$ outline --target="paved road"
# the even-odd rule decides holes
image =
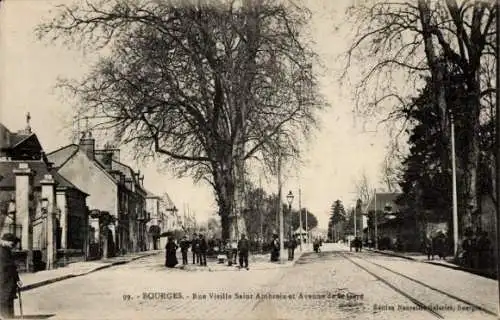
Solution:
[[[496,281],[437,266],[367,252],[352,253],[340,246],[326,245],[323,252],[305,254],[293,268],[212,272],[200,271],[165,270],[162,255],[138,260],[129,264],[97,272],[83,277],[67,280],[27,292],[23,296],[25,314],[43,316],[53,315],[49,319],[284,319],[484,319],[493,318],[487,311],[495,311],[496,293]],[[435,305],[432,311],[423,310],[422,306]]]

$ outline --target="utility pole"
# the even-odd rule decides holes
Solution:
[[[455,142],[455,133],[454,118],[453,113],[450,113],[451,127],[451,137],[452,159],[452,188],[453,196],[452,194],[453,204],[453,227],[454,249],[454,257],[457,257],[458,253],[458,247],[459,243],[458,236],[458,216],[457,193],[456,170],[456,165]]]
[[[280,263],[283,264],[285,263],[284,250],[284,222],[283,216],[282,193],[282,186],[281,167],[282,163],[281,154],[281,147],[278,147],[278,200],[279,228],[280,250]]]
[[[500,299],[500,275],[500,252],[500,182],[500,77],[500,64],[497,57],[496,70],[496,181],[495,185],[496,197],[497,201],[496,202],[496,249],[497,253],[496,257],[499,298]],[[500,41],[500,19],[498,19],[498,15],[500,11],[500,3],[498,0],[496,3],[497,20],[496,18],[496,42],[498,47]],[[500,313],[500,301],[499,302],[499,315]]]
[[[302,214],[301,197],[301,190],[299,186],[299,226],[300,232],[299,230],[300,240],[300,249],[301,253],[303,249],[302,245],[303,239],[302,229],[303,230],[302,218]],[[307,235],[307,232],[306,233]]]
[[[374,206],[375,210],[374,215],[375,233],[375,249],[378,250],[378,230],[377,213],[377,204],[376,189],[374,189]]]
[[[356,210],[357,212],[356,207],[352,207],[354,220],[354,236],[356,239],[357,235],[357,224],[356,219],[357,217]]]
[[[305,226],[306,224],[305,228],[307,235],[307,242],[309,246],[311,240],[310,239],[310,235],[308,227],[308,212],[306,208],[305,213]]]
[[[264,240],[263,233],[263,210],[262,206],[263,200],[263,192],[262,185],[261,176],[259,175],[260,201],[259,205],[260,215],[260,244],[261,254],[263,251],[263,244]]]

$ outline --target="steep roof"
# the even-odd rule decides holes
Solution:
[[[137,180],[135,176],[135,171],[129,166],[125,164],[113,159],[112,162],[112,168],[119,171],[124,175],[127,180],[127,178],[129,179],[135,184],[136,188],[137,189],[141,190],[145,193],[147,193],[147,191]]]
[[[0,188],[15,188],[15,175],[13,171],[18,168],[20,163],[27,163],[30,169],[34,172],[33,185],[36,188],[41,187],[40,181],[43,180],[45,175],[50,174],[52,175],[58,187],[64,187],[74,189],[82,193],[88,195],[79,189],[74,185],[66,179],[59,174],[55,169],[49,169],[45,163],[41,161],[0,161],[0,171],[2,174],[2,178],[0,181]]]
[[[63,147],[52,152],[47,155],[49,161],[52,162],[55,168],[59,168],[61,167],[78,152],[79,148],[79,146],[75,144],[70,144],[70,145]]]
[[[27,140],[32,137],[35,137],[37,142],[39,143],[38,139],[36,138],[36,134],[32,132],[24,130],[25,131],[14,132],[10,131],[6,126],[0,123],[0,130],[2,130],[5,136],[4,141],[1,141],[2,146],[0,146],[0,147],[5,148],[14,148],[18,146]]]

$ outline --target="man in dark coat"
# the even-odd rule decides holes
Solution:
[[[208,245],[203,235],[201,233],[199,236],[199,255],[200,265],[203,266],[207,266],[206,257],[207,255]]]
[[[0,291],[0,314],[2,318],[14,318],[14,299],[16,298],[17,288],[22,286],[17,270],[17,267],[12,252],[12,250],[19,241],[13,234],[7,233],[2,236],[0,246],[0,280],[1,284]]]
[[[194,233],[193,236],[191,243],[191,247],[193,264],[199,263],[200,262],[199,249],[200,243],[196,233]]]
[[[246,238],[244,234],[242,234],[241,238],[238,243],[239,260],[239,264],[240,268],[241,268],[245,267],[249,271],[248,262],[249,249],[250,245],[249,242]]]
[[[297,242],[295,238],[295,237],[292,236],[290,239],[290,240],[288,243],[288,260],[293,261],[294,257],[294,253],[295,249],[297,246]]]
[[[187,265],[188,263],[188,252],[190,245],[189,241],[187,240],[187,236],[184,236],[180,243],[181,252],[183,261],[183,265]]]

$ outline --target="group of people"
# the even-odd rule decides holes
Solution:
[[[355,237],[350,243],[350,250],[351,252],[354,247],[356,252],[360,252],[362,249],[362,241],[360,237]]]
[[[271,255],[270,253],[271,262],[278,262],[280,257],[280,242],[277,234],[273,234],[272,239],[270,250]],[[300,239],[299,238],[298,240],[296,236],[291,236],[288,241],[284,243],[284,247],[287,249],[288,255],[288,260],[293,262],[294,258],[294,254],[295,250],[300,243]]]
[[[8,319],[14,317],[14,301],[17,297],[18,291],[22,287],[22,283],[20,280],[15,261],[12,251],[20,240],[12,234],[8,233],[3,235],[0,241],[0,280],[1,284],[0,291],[0,315],[1,319]]]
[[[206,266],[206,261],[208,246],[207,242],[203,234],[198,235],[195,233],[190,241],[187,239],[187,235],[182,238],[178,245],[174,237],[169,237],[165,249],[165,266],[168,268],[173,268],[179,263],[177,257],[177,250],[180,248],[182,256],[182,264],[187,266],[188,262],[188,252],[191,247],[192,259],[193,264],[198,264],[201,266]]]
[[[439,259],[445,259],[448,250],[447,239],[444,233],[440,232],[434,237],[427,236],[424,241],[425,250],[428,258],[428,260],[433,260],[435,255],[438,255]]]
[[[191,249],[192,257],[192,264],[198,264],[201,266],[207,266],[207,258],[208,244],[203,234],[197,234],[195,233],[190,241],[185,235],[177,244],[173,237],[169,237],[165,248],[166,252],[165,261],[165,266],[168,268],[174,268],[178,263],[176,254],[178,249],[180,248],[182,256],[182,265],[188,265],[188,253]],[[239,255],[239,267],[249,269],[248,260],[250,245],[249,241],[244,234],[243,234],[237,243],[234,242],[222,244],[221,250],[226,252],[228,260],[236,262],[236,255]]]

